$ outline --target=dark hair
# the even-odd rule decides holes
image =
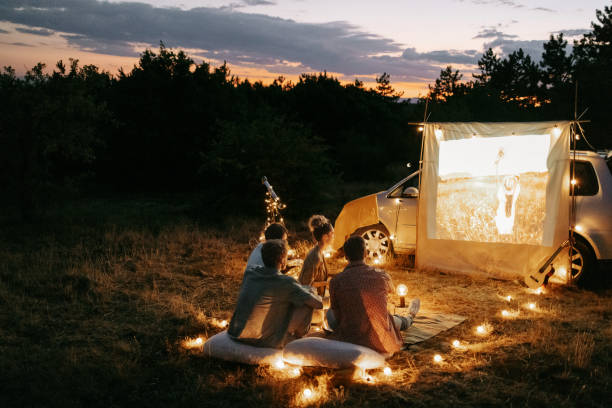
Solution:
[[[350,262],[363,260],[364,259],[366,244],[365,240],[360,236],[351,236],[344,244],[343,248],[346,257]]]
[[[279,239],[283,239],[283,234],[287,234],[287,230],[285,226],[279,223],[271,223],[266,229],[264,233],[265,238],[266,240]]]
[[[286,255],[288,251],[287,245],[286,241],[278,239],[272,239],[264,242],[261,249],[263,262],[266,267],[276,267],[282,260]]]
[[[310,230],[313,236],[316,241],[320,241],[322,238],[322,236],[332,231],[333,227],[331,223],[325,216],[321,215],[314,215],[309,218],[308,225]]]

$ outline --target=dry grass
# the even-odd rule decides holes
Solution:
[[[373,381],[354,380],[351,373],[305,368],[299,377],[284,375],[265,367],[249,367],[203,358],[197,338],[205,339],[222,330],[222,321],[231,317],[244,265],[260,225],[253,222],[237,222],[224,231],[199,226],[186,220],[166,214],[163,222],[146,214],[141,217],[105,217],[98,221],[79,217],[41,229],[5,229],[0,248],[0,405],[7,406],[319,406],[609,406],[612,396],[610,384],[612,355],[612,302],[609,289],[595,293],[573,288],[554,287],[540,297],[528,292],[516,282],[477,279],[463,276],[425,274],[407,268],[403,258],[385,265],[396,282],[408,285],[409,296],[420,297],[424,309],[466,315],[467,322],[426,342],[414,346],[390,359],[391,376],[372,370]],[[293,233],[293,245],[302,256],[310,245],[302,227]],[[490,331],[484,336],[475,332],[476,326],[485,323]],[[445,358],[440,365],[432,361],[436,352]],[[339,271],[344,263],[335,260],[330,267]],[[513,310],[513,316],[500,316],[501,309]],[[457,338],[463,345],[456,349],[450,345]],[[309,399],[302,392],[307,386],[313,393]],[[524,305],[535,302],[533,311]]]
[[[437,232],[438,239],[447,239],[484,242],[505,242],[529,244],[537,245],[541,243],[545,213],[547,173],[525,173],[521,174],[520,191],[516,204],[515,218],[513,234],[509,235],[500,235],[497,230],[495,219],[498,204],[495,177],[481,177],[469,179],[452,179],[440,182],[438,186],[438,194],[436,214]]]

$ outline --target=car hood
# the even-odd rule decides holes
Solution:
[[[377,194],[371,194],[351,201],[345,205],[336,220],[334,228],[335,234],[333,245],[333,250],[339,250],[343,245],[346,240],[353,232],[359,228],[379,223],[377,198]]]

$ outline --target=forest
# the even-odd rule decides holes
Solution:
[[[404,99],[393,88],[389,74],[381,73],[374,89],[368,89],[358,80],[345,85],[327,72],[302,74],[294,84],[281,76],[268,85],[233,76],[226,63],[216,68],[205,62],[197,64],[185,52],[166,48],[162,42],[157,50],[146,49],[130,72],[109,73],[93,65],[80,65],[78,60],[58,61],[51,70],[42,62],[31,68],[24,77],[18,77],[12,67],[5,67],[0,75],[0,189],[4,213],[21,220],[37,219],[51,206],[79,197],[140,194],[167,195],[184,194],[197,203],[196,212],[211,221],[238,214],[250,215],[263,213],[261,176],[267,176],[288,205],[288,214],[303,216],[314,208],[337,209],[347,197],[338,192],[351,183],[384,185],[400,178],[419,165],[420,133],[414,123],[423,121],[427,104],[428,121],[528,121],[573,119],[576,112],[584,121],[588,141],[579,141],[579,148],[610,148],[612,127],[607,118],[612,107],[612,6],[599,10],[589,32],[569,45],[562,33],[550,36],[538,61],[519,49],[505,56],[488,49],[478,61],[478,72],[469,77],[450,66],[441,70],[439,77],[416,102]]]

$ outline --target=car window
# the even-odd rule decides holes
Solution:
[[[574,178],[576,182],[574,186],[574,192],[576,196],[590,196],[598,194],[599,188],[598,179],[591,163],[584,161],[575,161],[575,169]],[[570,168],[570,177],[572,173],[572,165]]]

